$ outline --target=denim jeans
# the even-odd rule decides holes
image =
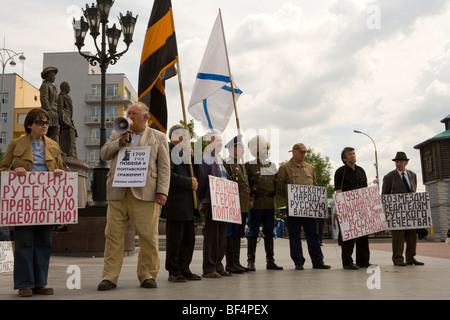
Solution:
[[[248,223],[250,230],[249,237],[258,237],[259,233],[259,229],[262,222],[263,227],[262,232],[263,230],[264,238],[274,238],[274,230],[275,222],[274,213],[274,209],[251,209],[249,213]]]
[[[295,265],[301,266],[304,264],[305,260],[303,253],[300,235],[302,225],[304,230],[307,243],[308,251],[312,261],[313,266],[319,265],[323,265],[323,254],[320,247],[320,240],[318,232],[317,222],[315,218],[291,217],[288,216],[288,226],[289,236],[290,254],[292,259]]]
[[[10,232],[9,227],[0,227],[0,241],[10,241]]]
[[[14,289],[33,288],[47,285],[47,280],[50,258],[52,250],[52,236],[54,226],[50,225],[39,225],[35,226],[22,226],[14,228],[15,249],[14,256]]]

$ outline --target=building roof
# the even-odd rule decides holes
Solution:
[[[444,123],[449,120],[450,120],[450,113],[449,115],[440,121],[440,122]]]
[[[423,146],[431,142],[436,141],[440,141],[450,139],[450,128],[445,131],[440,133],[439,134],[420,143],[413,147],[416,149],[418,149]],[[448,116],[441,120],[440,122],[444,123],[448,123],[450,120],[450,115],[448,115]]]

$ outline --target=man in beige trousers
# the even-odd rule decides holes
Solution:
[[[127,117],[132,120],[131,131],[121,134],[113,131],[109,140],[102,148],[100,154],[103,160],[107,161],[111,160],[110,169],[107,179],[107,198],[108,202],[107,217],[107,222],[105,230],[105,247],[102,280],[98,286],[98,290],[103,291],[112,289],[116,287],[122,266],[124,251],[124,235],[126,226],[131,218],[140,239],[140,249],[138,259],[137,274],[141,287],[148,288],[156,288],[156,277],[160,268],[158,244],[158,223],[160,207],[166,203],[170,181],[170,160],[166,135],[161,132],[148,127],[149,109],[145,104],[139,102],[130,106],[127,112]],[[129,147],[142,147],[150,145],[150,152],[145,187],[113,187],[113,180],[118,160],[119,149]]]

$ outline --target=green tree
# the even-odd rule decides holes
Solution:
[[[332,167],[328,156],[322,157],[320,153],[315,153],[313,149],[309,148],[307,151],[307,154],[305,158],[305,161],[311,164],[315,168],[316,178],[317,185],[323,187],[327,187],[327,198],[331,198],[334,192],[334,188],[331,182],[331,173]]]
[[[194,121],[192,118],[187,125],[191,141],[196,139],[197,137],[197,136],[194,129]],[[182,120],[180,120],[179,123],[184,126],[184,121]]]

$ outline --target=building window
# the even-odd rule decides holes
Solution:
[[[100,97],[101,93],[101,86],[98,84],[94,85],[92,85],[91,88],[91,94],[92,96],[96,96]]]
[[[118,84],[109,84],[111,85],[106,85],[106,96],[111,97],[118,96]],[[101,95],[101,85],[99,84],[95,84],[91,86],[91,95],[93,96],[100,97]]]
[[[131,95],[130,91],[126,88],[125,89],[125,96],[127,100],[131,100]]]
[[[106,96],[115,97],[113,96],[118,96],[118,85],[116,84],[114,85],[106,85]]]
[[[6,132],[1,132],[0,135],[0,143],[6,143],[6,138],[7,136]]]
[[[431,173],[433,172],[433,168],[432,157],[430,156],[426,158],[425,157],[426,169],[427,173]]]
[[[3,104],[7,104],[9,99],[9,93],[3,93]]]
[[[105,117],[108,121],[108,119],[113,119],[117,117],[118,117],[118,106],[106,106],[105,111]],[[91,110],[91,112],[92,118],[96,118],[100,119],[101,117],[101,107],[99,106],[97,107],[93,107]]]
[[[99,154],[99,150],[90,150],[89,153],[89,157],[88,161],[92,162],[99,161],[100,159]]]
[[[24,124],[25,119],[27,114],[18,114],[17,121],[18,124]]]
[[[100,139],[100,129],[98,128],[92,128],[90,134],[90,138],[93,139]],[[106,139],[108,140],[111,135],[113,128],[106,128]]]
[[[9,114],[5,113],[2,113],[1,116],[1,121],[2,123],[6,123],[7,121],[7,115]]]

